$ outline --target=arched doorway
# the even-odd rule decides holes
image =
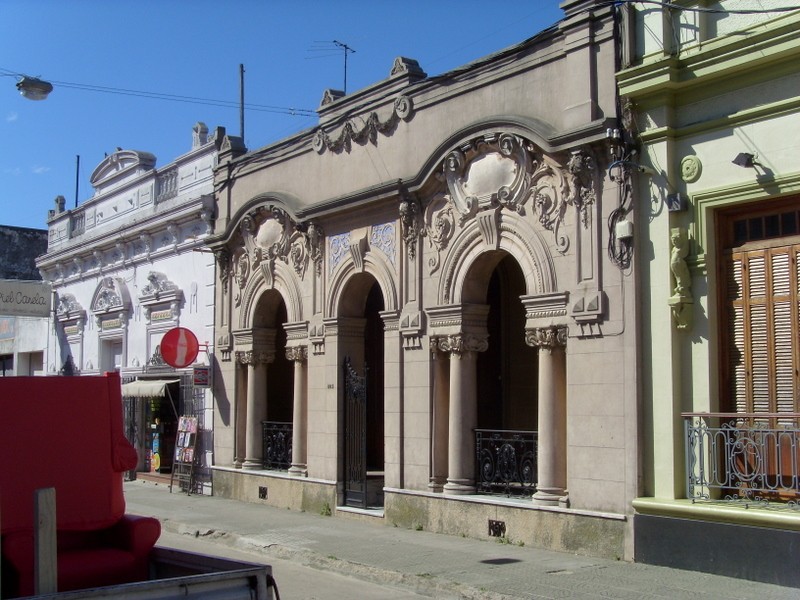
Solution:
[[[477,426],[475,431],[476,489],[480,493],[527,496],[533,494],[536,475],[538,368],[538,352],[525,341],[525,310],[520,300],[526,293],[524,276],[516,260],[509,254],[498,252],[485,260],[498,260],[488,277],[485,300],[489,308],[487,318],[488,350],[477,355]]]
[[[268,290],[259,299],[253,314],[252,341],[253,349],[250,360],[253,364],[248,366],[247,377],[257,378],[258,382],[248,382],[246,394],[258,394],[254,401],[257,406],[248,410],[248,434],[254,438],[249,446],[253,456],[258,456],[259,465],[251,467],[275,470],[289,470],[292,458],[292,436],[294,369],[292,363],[286,358],[286,332],[284,326],[287,320],[286,305],[280,293],[275,290]],[[258,451],[253,450],[254,445],[258,445]]]
[[[384,324],[380,314],[385,306],[383,295],[377,281],[369,274],[360,274],[349,283],[344,295],[347,300],[342,307],[342,316],[359,325],[362,335],[340,340],[343,359],[344,388],[343,393],[344,413],[343,436],[344,484],[344,501],[346,505],[362,508],[383,506],[384,458]]]

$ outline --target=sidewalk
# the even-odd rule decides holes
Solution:
[[[600,598],[627,599],[747,599],[760,600],[800,598],[800,590],[700,573],[572,555],[533,548],[375,525],[345,518],[329,517],[212,497],[170,493],[168,486],[138,480],[124,483],[128,513],[159,517],[165,531],[199,537],[229,546],[260,553],[268,561],[271,556],[380,583],[393,584],[434,598],[462,598],[496,600],[514,598],[587,600]],[[281,573],[274,573],[279,586]]]

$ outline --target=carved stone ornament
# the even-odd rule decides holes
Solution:
[[[154,272],[150,272],[147,277],[148,283],[143,287],[139,296],[141,301],[146,301],[151,300],[156,301],[172,299],[181,294],[177,285],[172,282],[162,273]]]
[[[581,150],[571,153],[564,164],[538,150],[531,142],[513,134],[495,133],[477,138],[452,151],[444,160],[442,167],[449,193],[449,199],[459,215],[460,224],[488,210],[509,210],[525,216],[527,205],[535,213],[541,226],[553,232],[558,252],[565,253],[569,246],[569,238],[561,229],[568,205],[577,208],[584,228],[589,226],[590,207],[596,200],[596,170],[593,159]],[[493,223],[491,219],[483,224],[489,226]]]
[[[431,337],[431,350],[462,356],[467,353],[472,352],[485,352],[488,348],[488,335],[464,334],[452,334],[454,335],[437,336]]]
[[[303,362],[307,361],[308,355],[308,350],[307,346],[295,346],[293,347],[287,347],[285,350],[285,355],[287,360],[295,362]]]
[[[270,205],[264,205],[252,211],[243,218],[240,228],[244,249],[234,258],[235,278],[241,293],[255,269],[260,268],[268,288],[274,286],[275,262],[279,260],[291,265],[301,279],[304,275],[311,256],[307,231],[294,222],[283,209]]]
[[[214,251],[214,255],[217,264],[221,285],[222,283],[222,293],[226,294],[228,290],[228,285],[231,273],[231,253],[226,249],[219,249]]]
[[[456,222],[453,205],[449,203],[447,195],[441,194],[432,199],[425,210],[423,235],[427,237],[429,245],[434,251],[428,259],[428,264],[431,275],[437,271],[440,265],[442,252],[446,249],[456,230]]]
[[[92,313],[104,313],[112,310],[127,309],[130,305],[130,300],[127,287],[122,280],[118,278],[106,277],[100,283],[95,293],[91,306]]]
[[[413,100],[407,96],[399,96],[394,102],[391,114],[385,121],[381,121],[377,113],[373,111],[366,117],[358,116],[347,120],[336,138],[319,128],[315,133],[312,142],[314,150],[321,154],[326,150],[338,153],[344,151],[348,153],[352,151],[352,142],[362,145],[368,144],[377,145],[378,133],[387,136],[391,136],[401,120],[408,121],[413,117]]]
[[[691,275],[686,260],[689,250],[689,241],[685,230],[677,227],[671,229],[670,239],[672,246],[670,258],[670,268],[672,272],[675,284],[673,293],[668,301],[675,325],[680,330],[687,330],[691,328],[693,311],[693,297],[691,291]]]
[[[58,298],[56,306],[56,314],[59,321],[63,321],[81,318],[85,317],[85,311],[72,294],[65,293],[63,294],[58,294]]]
[[[268,364],[273,362],[275,358],[275,352],[259,351],[238,351],[235,353],[236,357],[236,361],[241,364],[250,365],[254,366],[260,364]]]
[[[406,245],[408,257],[412,261],[416,255],[416,244],[421,232],[422,227],[420,221],[420,206],[417,200],[404,195],[401,200],[399,207],[399,213],[403,239]]]
[[[559,347],[565,347],[567,342],[567,327],[555,326],[553,327],[547,327],[526,329],[525,334],[525,340],[527,345],[551,351]]]

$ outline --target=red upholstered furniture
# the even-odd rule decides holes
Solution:
[[[123,435],[120,378],[113,372],[103,376],[17,377],[0,378],[0,532],[2,536],[3,598],[33,594],[33,559],[34,493],[37,488],[56,488],[58,591],[64,591],[147,579],[148,556],[160,534],[160,524],[156,519],[126,515],[122,481],[123,472],[136,467],[136,452]]]

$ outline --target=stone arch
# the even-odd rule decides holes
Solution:
[[[556,273],[551,255],[540,234],[518,215],[502,212],[498,217],[495,239],[489,239],[482,230],[477,220],[470,221],[455,238],[443,264],[443,275],[440,280],[437,302],[441,305],[478,301],[483,296],[472,286],[484,283],[487,278],[474,277],[473,266],[485,271],[488,277],[503,254],[490,251],[502,250],[514,257],[521,269],[524,277],[527,295],[541,295],[557,291]]]
[[[280,293],[287,308],[287,322],[296,322],[302,320],[302,293],[293,271],[290,267],[281,261],[276,261],[274,268],[274,274],[272,287],[267,285],[263,269],[257,267],[242,294],[242,300],[239,315],[239,328],[245,329],[251,326],[254,320],[254,315],[260,298],[268,289],[273,289]]]
[[[360,273],[367,273],[373,276],[377,282],[383,295],[385,310],[390,311],[398,311],[398,293],[393,271],[385,261],[374,253],[367,253],[363,259],[363,267],[360,271],[352,259],[343,264],[334,275],[330,284],[330,292],[325,309],[326,316],[341,316],[342,312],[352,312],[345,308],[344,292],[351,280]],[[366,297],[367,288],[364,292]],[[352,297],[358,294],[351,294]]]

